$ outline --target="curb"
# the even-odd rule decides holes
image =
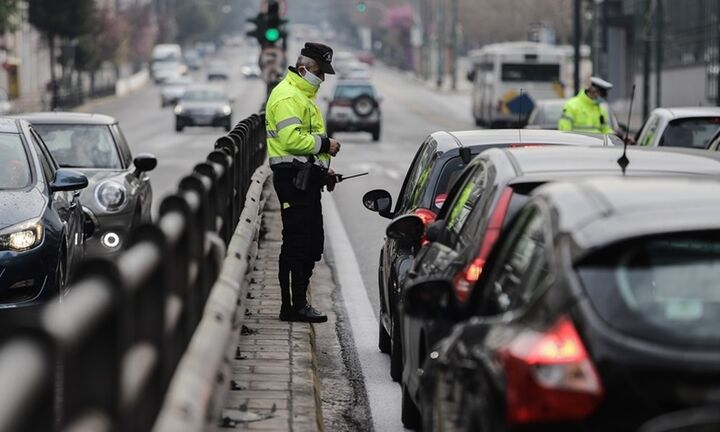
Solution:
[[[310,325],[310,338],[312,365],[314,396],[315,395],[317,431],[324,432],[324,422],[322,406],[322,391],[319,374],[319,367],[317,357],[317,346],[315,329],[313,325]]]

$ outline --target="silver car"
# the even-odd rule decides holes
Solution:
[[[163,108],[169,105],[175,105],[183,95],[187,87],[193,83],[193,81],[190,77],[184,76],[168,79],[163,83],[160,91],[161,95],[161,107]]]
[[[29,121],[40,135],[60,167],[72,168],[86,175],[90,185],[80,193],[80,201],[86,214],[95,224],[95,233],[86,241],[86,256],[103,256],[112,255],[119,251],[127,239],[129,232],[140,224],[151,220],[152,190],[148,173],[157,166],[157,158],[148,154],[141,154],[133,158],[127,142],[116,120],[109,116],[93,114],[54,112],[22,115],[22,118]]]

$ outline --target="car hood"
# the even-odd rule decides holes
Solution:
[[[42,213],[47,201],[46,197],[35,187],[29,191],[0,191],[0,230],[6,228],[15,224],[39,217]]]
[[[96,186],[106,180],[112,180],[128,188],[129,188],[129,183],[126,176],[133,175],[129,172],[124,170],[106,170],[84,169],[78,169],[78,171],[85,175],[88,179],[88,187],[82,190],[80,198],[82,204],[89,207],[95,207],[95,202],[94,197]],[[128,190],[128,194],[132,191]]]

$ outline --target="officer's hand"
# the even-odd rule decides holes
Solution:
[[[332,156],[336,156],[337,154],[340,150],[340,143],[336,140],[331,138],[329,139],[330,143],[330,147],[328,153]]]

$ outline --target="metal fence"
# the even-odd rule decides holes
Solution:
[[[253,182],[252,175],[265,161],[265,131],[263,115],[254,115],[239,123],[229,134],[219,139],[205,161],[195,166],[193,172],[180,181],[178,192],[165,198],[160,207],[160,216],[156,223],[142,226],[133,232],[127,247],[115,261],[94,260],[83,262],[67,296],[41,308],[8,310],[0,314],[0,384],[0,431],[149,431],[156,421],[173,375],[201,320],[211,288],[217,283],[229,244],[244,208],[245,197]]]

